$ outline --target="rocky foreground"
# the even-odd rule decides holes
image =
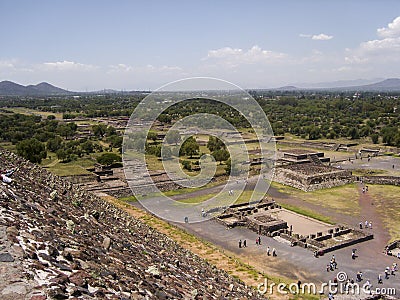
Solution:
[[[178,245],[172,240],[112,205],[80,189],[39,167],[30,163],[7,151],[0,149],[0,170],[17,168],[11,184],[0,182],[0,299],[28,299],[32,300],[51,299],[255,299],[260,297],[255,291]]]

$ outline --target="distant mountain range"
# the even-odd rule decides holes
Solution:
[[[35,96],[58,95],[65,95],[74,94],[74,93],[54,86],[48,83],[44,82],[40,83],[36,85],[29,85],[25,86],[9,81],[0,81],[0,95],[5,96]]]
[[[25,86],[9,81],[0,81],[0,96],[43,96],[66,95],[93,94],[127,93],[138,93],[133,91],[123,92],[109,89],[105,90],[90,92],[73,92],[57,87],[45,82],[40,83],[36,85],[29,85]],[[326,87],[321,87],[322,83],[318,84],[313,87],[307,87],[285,86],[273,90],[285,91],[308,90],[317,90],[340,91],[358,91],[363,92],[367,91],[386,92],[391,92],[395,91],[400,92],[400,78],[390,78],[378,82],[361,85],[347,86],[348,83],[353,81],[338,81],[333,83],[325,83]],[[342,83],[345,86],[334,86],[335,83],[338,84]]]
[[[335,83],[342,83],[346,86],[334,85],[334,83],[328,83],[324,83],[325,86],[321,86],[324,84],[317,84],[317,86],[304,87],[288,86],[282,87],[275,89],[281,91],[310,90],[314,90],[321,91],[319,90],[336,91],[353,91],[364,92],[368,91],[375,92],[400,92],[400,78],[391,78],[387,79],[377,82],[368,84],[360,85],[346,85],[347,81],[339,81]]]

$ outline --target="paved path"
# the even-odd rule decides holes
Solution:
[[[378,273],[383,273],[386,266],[391,266],[394,261],[400,264],[400,259],[384,255],[382,251],[389,239],[388,233],[384,228],[368,193],[363,193],[359,184],[359,198],[362,220],[335,212],[324,208],[323,214],[334,215],[335,219],[354,226],[358,226],[359,222],[367,220],[373,224],[373,229],[365,229],[374,233],[374,239],[356,245],[358,256],[354,261],[351,257],[351,247],[341,249],[318,258],[314,257],[311,251],[298,247],[292,247],[288,244],[272,238],[262,237],[262,245],[258,246],[254,243],[258,235],[246,228],[240,227],[229,229],[213,220],[192,224],[176,223],[176,225],[222,248],[234,253],[244,262],[255,266],[266,273],[283,276],[304,282],[325,282],[334,278],[339,271],[344,271],[351,278],[356,278],[357,271],[362,271],[365,279],[369,279],[374,287],[378,287],[377,280]],[[311,206],[315,209],[322,209],[317,206],[305,202],[280,193],[276,189],[270,188],[269,194],[281,201],[300,206]],[[395,276],[391,276],[388,280],[384,280],[384,284],[379,286],[389,288],[393,287],[397,289],[397,295],[400,295],[400,272]],[[213,193],[221,189],[221,185],[185,195],[179,195],[180,200],[182,196],[191,197]],[[326,266],[331,258],[333,253],[338,263],[338,270],[334,272],[326,272]],[[277,249],[278,257],[273,258],[266,255],[267,246]],[[238,248],[239,239],[247,241],[248,248]],[[254,179],[248,182],[246,189],[250,189]],[[141,206],[136,201],[136,206]]]

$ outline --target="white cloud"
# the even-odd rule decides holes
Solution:
[[[328,35],[321,33],[322,34],[314,35],[310,38],[313,40],[329,40],[333,38],[333,36],[329,35]]]
[[[318,34],[313,34],[315,35],[309,34],[299,34],[299,37],[304,38],[309,38],[313,40],[329,40],[333,38],[333,36],[322,33]]]
[[[241,49],[235,48],[225,47],[223,48],[222,48],[214,50],[209,50],[207,56],[207,58],[220,58],[233,57],[238,56],[243,54],[243,50]]]
[[[98,67],[92,65],[79,63],[70,61],[63,60],[65,61],[50,62],[46,62],[41,65],[41,68],[47,70],[70,71],[87,71],[97,69]]]
[[[377,32],[379,36],[384,38],[395,37],[400,37],[400,17],[398,17],[394,19],[393,22],[389,23],[387,27],[385,27],[377,29]]]
[[[128,72],[132,71],[132,67],[128,65],[120,63],[120,64],[115,65],[111,65],[110,68],[109,73],[118,72]]]
[[[163,66],[155,66],[150,64],[143,66],[132,66],[120,63],[120,64],[115,65],[111,65],[109,70],[108,73],[137,73],[139,74],[145,72],[145,73],[164,72],[170,73],[171,72],[180,72],[184,70],[181,67],[175,66],[161,65]]]
[[[0,60],[0,74],[3,76],[7,76],[7,74],[23,73],[32,72],[33,72],[33,69],[29,66],[23,63],[16,59],[11,59],[9,60]]]
[[[246,51],[242,50],[244,49],[227,47],[208,51],[207,57],[202,60],[215,60],[219,62],[228,66],[233,67],[244,64],[267,63],[273,63],[281,60],[288,56],[284,53],[276,52],[268,50],[264,50],[256,45]]]
[[[397,17],[393,22],[389,23],[387,27],[377,29],[377,33],[380,39],[376,39],[363,42],[355,49],[346,49],[347,54],[344,60],[348,63],[354,63],[358,64],[373,63],[400,62],[400,17]]]

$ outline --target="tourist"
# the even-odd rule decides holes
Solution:
[[[242,242],[243,241],[239,240],[239,248],[243,247],[242,246]]]
[[[360,270],[358,273],[357,271],[356,278],[357,282],[361,282],[362,280],[362,273]]]
[[[361,221],[359,224],[359,228],[362,229],[363,229],[363,225]]]
[[[400,252],[397,253],[397,258],[399,258],[400,260]]]
[[[391,275],[395,276],[393,275],[395,275],[395,267],[393,264],[391,270]]]
[[[273,257],[277,256],[276,251],[276,250],[274,247],[272,250],[272,255]]]
[[[369,280],[368,279],[364,285],[365,289],[371,293],[371,288],[372,286]]]
[[[369,228],[372,229],[372,222],[369,222]]]
[[[367,193],[368,191],[368,186],[365,187],[366,191]]]
[[[365,228],[368,228],[368,224],[369,224],[367,220],[365,222]]]
[[[267,256],[270,256],[270,247],[268,245],[267,250]]]
[[[256,245],[258,245],[258,238],[256,238]]]
[[[247,243],[246,238],[243,242],[243,247],[247,247]]]
[[[336,269],[337,269],[337,264],[335,258],[335,257],[336,256],[332,255],[331,263],[333,268]]]
[[[356,258],[356,254],[354,253],[356,253],[356,249],[353,249],[352,251],[351,258],[354,259]]]
[[[378,284],[383,284],[382,276],[380,273],[378,276]]]
[[[17,169],[10,169],[12,170],[8,170],[0,171],[0,179],[5,183],[10,184],[12,183],[12,179],[10,178],[12,175],[16,170]]]
[[[258,240],[258,244],[261,245],[261,237],[259,235]]]
[[[386,267],[384,272],[385,274],[385,278],[386,280],[389,279],[389,275],[390,269],[389,267]]]

